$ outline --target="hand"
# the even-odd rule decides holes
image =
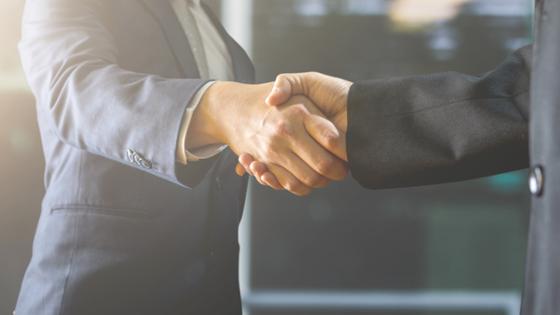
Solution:
[[[285,105],[274,107],[264,105],[265,99],[272,88],[272,84],[251,85],[229,82],[216,82],[205,94],[193,117],[188,133],[197,135],[188,146],[195,147],[215,143],[225,143],[237,154],[246,153],[267,164],[280,187],[298,195],[307,195],[314,188],[324,187],[332,180],[341,180],[346,176],[347,170],[344,162],[323,148],[327,145],[342,146],[341,137],[336,128],[331,122],[323,117],[321,113],[310,100],[302,96],[291,98]],[[322,135],[316,138],[310,136],[311,132],[316,133],[315,128],[322,128]]]
[[[331,120],[340,131],[346,133],[347,129],[347,98],[352,82],[342,79],[315,72],[307,72],[309,73],[286,74],[282,74],[277,77],[272,90],[265,102],[271,106],[278,106],[283,104],[291,97],[297,95],[303,95],[310,99],[321,111],[327,118]]]
[[[318,73],[312,72],[311,73],[289,74],[283,74],[278,76],[271,93],[265,101],[272,106],[278,106],[284,103],[293,95],[304,95],[310,98],[319,108],[335,125],[341,131],[344,138],[347,130],[347,96],[352,83],[348,81]],[[268,171],[267,165],[261,161],[259,161],[249,154],[242,154],[239,159],[239,163],[236,168],[237,174],[242,175],[246,172],[256,177],[258,181],[267,185],[275,189],[279,189],[279,184],[277,178]],[[346,150],[346,146],[331,146],[327,145],[326,148],[342,159],[347,160]],[[321,128],[314,128],[318,133],[311,133],[311,137],[320,137],[321,133]]]

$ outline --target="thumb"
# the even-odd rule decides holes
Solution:
[[[282,74],[277,76],[272,89],[266,100],[266,103],[271,106],[278,106],[283,104],[289,100],[292,96],[297,94],[301,94],[304,89],[302,85],[303,80],[300,79],[299,74]]]
[[[338,130],[334,124],[330,120],[314,114],[306,116],[304,123],[306,129],[309,135],[319,144],[336,156],[344,161],[348,161],[346,146],[346,134],[343,132]]]

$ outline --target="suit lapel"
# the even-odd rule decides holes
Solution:
[[[226,44],[232,59],[234,73],[236,81],[244,83],[254,83],[255,79],[255,73],[253,64],[246,52],[227,32],[221,23],[209,7],[205,4],[202,5],[208,15],[212,20],[219,33]]]
[[[199,78],[200,76],[191,48],[185,33],[168,1],[146,0],[142,0],[146,8],[153,16],[160,25],[164,32],[164,35],[183,74],[187,78]]]
[[[234,72],[236,77],[236,81],[244,83],[255,83],[255,73],[254,66],[252,62],[247,54],[243,48],[232,38],[223,30],[224,38],[229,49],[233,60],[233,64]]]
[[[185,77],[190,78],[199,78],[200,76],[190,45],[182,27],[179,22],[171,6],[168,1],[146,0],[141,0],[146,8],[153,16],[160,25],[164,32],[167,41]],[[208,6],[203,4],[204,9],[211,18],[226,44],[231,56],[236,80],[245,83],[254,83],[255,79],[254,67],[251,60],[243,49],[227,32]]]

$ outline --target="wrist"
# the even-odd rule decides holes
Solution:
[[[255,122],[255,117],[260,117],[259,113],[268,109],[264,104],[264,99],[271,86],[245,84],[234,82],[217,81],[205,92],[197,109],[193,114],[191,125],[189,131],[196,135],[197,141],[193,142],[193,146],[201,146],[213,144],[222,144],[231,145],[239,136],[244,137],[238,133],[244,130],[251,130],[250,125]],[[262,95],[262,101],[258,98]]]
[[[216,115],[218,105],[216,100],[220,98],[216,96],[228,82],[222,82],[218,81],[213,84],[206,90],[193,114],[189,128],[189,134],[192,135],[188,148],[194,148],[217,144],[225,144],[223,134],[218,123],[219,119]]]

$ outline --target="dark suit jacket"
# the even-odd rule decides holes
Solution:
[[[522,311],[523,315],[560,315],[560,128],[560,108],[558,103],[560,99],[560,42],[557,37],[560,26],[560,2],[556,0],[537,0],[537,34],[534,49],[534,67],[532,67],[532,47],[526,47],[518,51],[493,71],[479,77],[450,73],[357,83],[351,89],[349,99],[348,153],[353,176],[364,186],[370,188],[391,188],[440,183],[473,178],[528,167],[530,153],[532,166],[533,198],[530,222],[525,284]],[[530,127],[531,134],[529,151],[529,104],[531,104]]]
[[[234,175],[235,157],[227,151],[215,159],[192,163],[185,167],[176,163],[176,148],[179,129],[186,106],[205,81],[200,79],[188,41],[168,1],[140,0],[112,1],[82,0],[44,0],[26,2],[20,48],[24,68],[37,102],[37,110],[46,163],[45,179],[46,191],[34,243],[32,258],[24,278],[16,309],[17,315],[58,314],[241,314],[237,274],[237,228],[243,206],[245,180]],[[253,67],[246,53],[220,28],[232,56],[237,80],[247,82],[253,81]]]
[[[523,315],[560,315],[560,127],[560,61],[560,42],[559,38],[560,22],[560,2],[556,0],[537,0],[536,17],[536,35],[531,93],[530,146],[532,177],[538,169],[543,175],[538,194],[533,194],[530,222],[525,283],[522,312]]]
[[[529,163],[528,144],[528,126],[531,62],[531,46],[519,50],[493,71],[481,76],[473,76],[457,73],[447,73],[382,80],[359,82],[353,85],[350,91],[348,103],[348,153],[352,175],[364,186],[370,188],[391,188],[432,184],[469,179],[527,167]]]

